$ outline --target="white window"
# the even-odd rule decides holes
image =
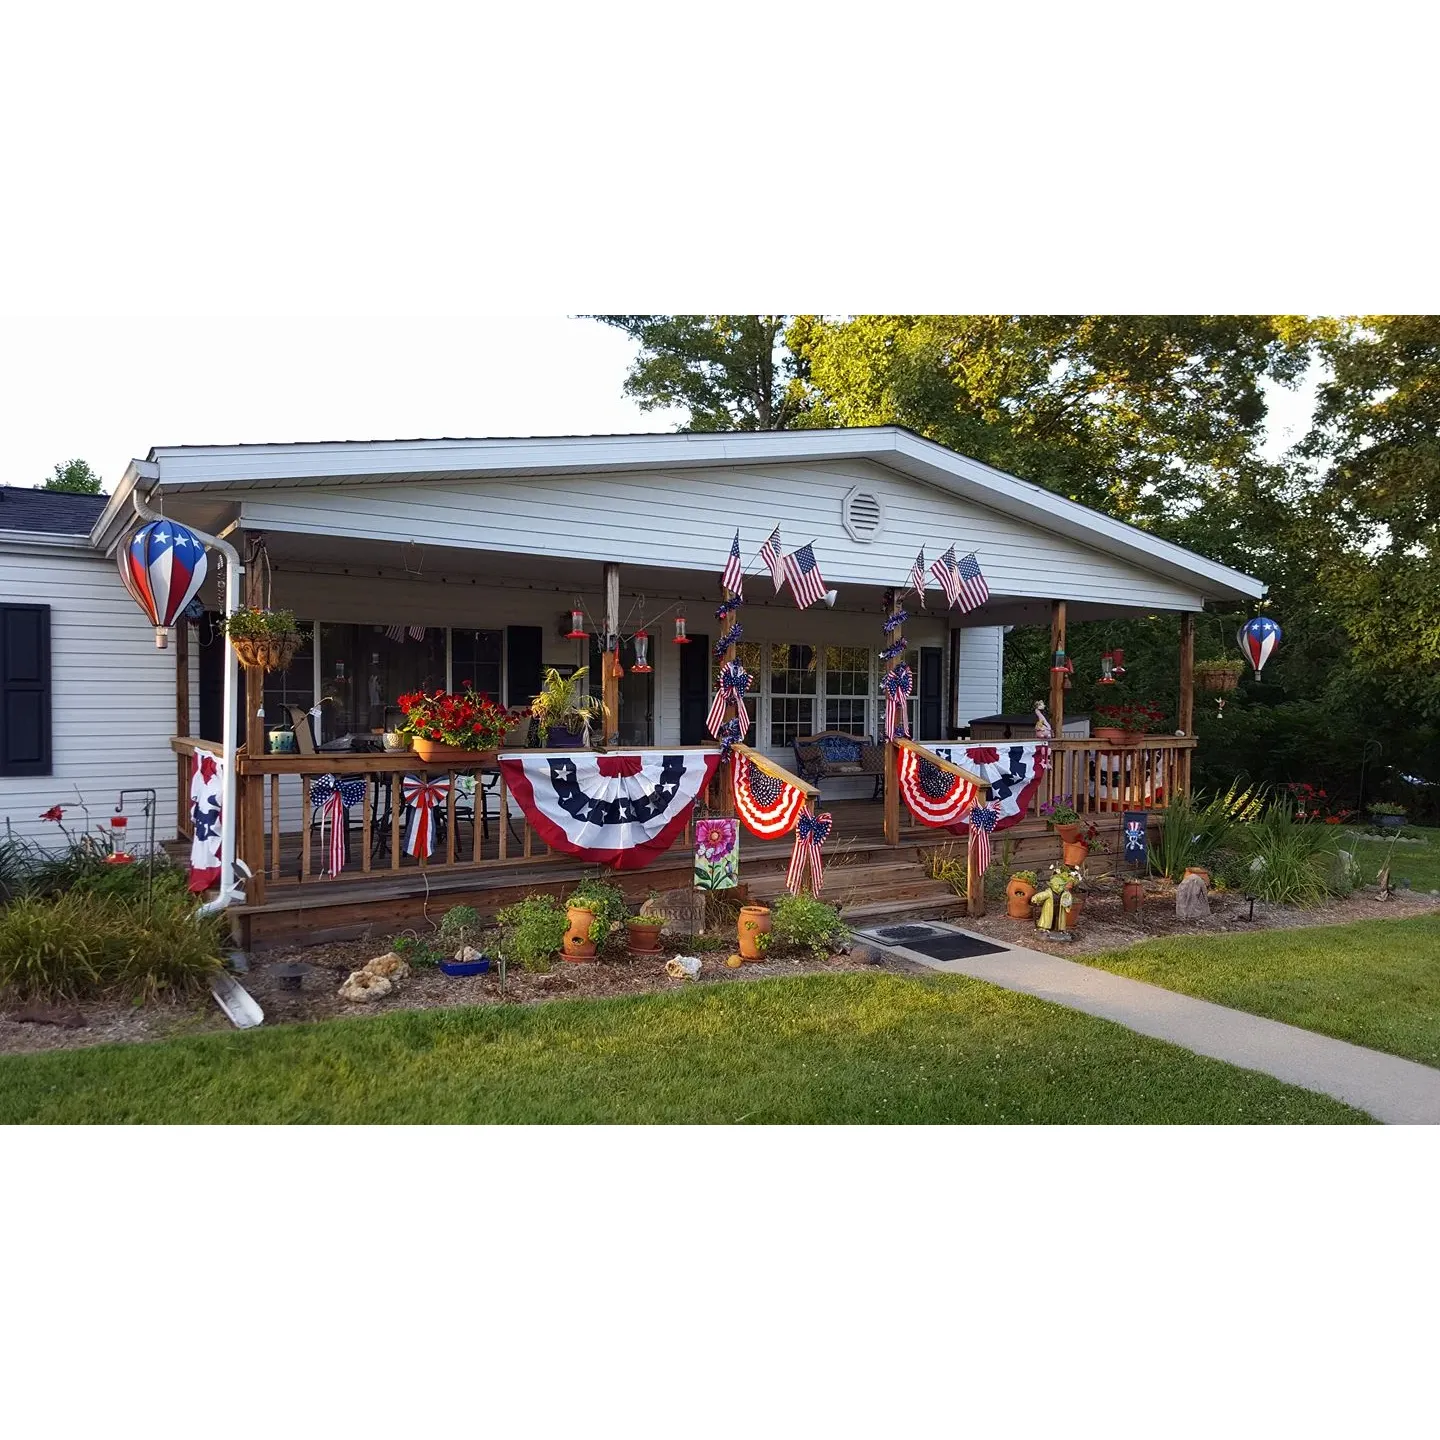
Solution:
[[[869,713],[871,690],[871,653],[868,648],[831,645],[824,649],[825,728],[861,736],[870,734]]]
[[[774,749],[791,746],[797,738],[814,733],[818,658],[814,648],[807,645],[771,644],[769,650],[770,745]]]

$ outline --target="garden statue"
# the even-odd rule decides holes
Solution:
[[[1040,907],[1035,928],[1044,931],[1068,932],[1072,926],[1073,887],[1076,881],[1072,873],[1057,871],[1051,875],[1047,885],[1036,891],[1031,900],[1031,905]]]
[[[1206,878],[1203,874],[1187,872],[1176,889],[1176,916],[1182,920],[1206,920],[1210,915]]]

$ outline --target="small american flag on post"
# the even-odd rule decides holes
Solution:
[[[822,599],[825,593],[825,584],[813,551],[813,541],[783,558],[784,571],[799,608],[803,609]]]
[[[949,605],[953,608],[959,597],[959,581],[953,544],[929,568],[946,594]]]
[[[411,639],[417,641],[423,641],[426,634],[426,627],[422,626],[413,625],[408,628],[408,634]]]
[[[392,625],[386,628],[385,633],[386,637],[393,642],[399,643],[403,642],[405,635],[404,627],[399,625]]]
[[[723,587],[737,597],[743,593],[743,574],[738,529],[737,530],[721,576]]]
[[[777,595],[783,587],[785,580],[784,570],[781,561],[781,531],[778,524],[771,535],[760,548],[759,557],[770,571]]]
[[[958,594],[962,613],[968,612],[983,604],[989,597],[988,586],[981,571],[976,554],[972,552],[959,560],[957,568],[958,574]]]
[[[923,546],[908,577],[908,588],[916,592],[919,597],[921,608],[924,609],[925,583],[925,556]]]

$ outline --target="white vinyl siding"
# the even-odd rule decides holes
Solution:
[[[962,727],[975,718],[999,713],[1002,708],[1003,632],[1000,627],[978,627],[961,630],[960,635],[954,723]]]

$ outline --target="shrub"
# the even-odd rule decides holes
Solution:
[[[1404,816],[1407,812],[1405,807],[1394,803],[1381,801],[1372,803],[1367,807],[1371,815]]]
[[[483,928],[475,908],[468,905],[457,905],[447,911],[438,927],[438,938],[441,948],[451,956],[468,945],[479,949],[478,942]]]
[[[542,972],[547,970],[562,947],[568,923],[565,910],[552,895],[536,894],[499,911],[497,918],[502,928],[502,950],[507,962],[517,964],[526,969]]]
[[[794,949],[807,949],[818,958],[822,958],[848,939],[850,932],[833,907],[806,894],[780,896],[772,905],[771,941],[773,945]]]
[[[198,917],[190,896],[157,898],[152,906],[79,890],[56,897],[22,896],[0,912],[0,990],[23,998],[77,999],[110,994],[145,1001],[164,994],[185,995],[202,991],[220,967],[225,924],[220,916]]]
[[[441,960],[450,958],[444,949],[430,939],[409,931],[391,937],[389,942],[391,950],[413,967],[437,966]]]
[[[1202,801],[1201,796],[1177,796],[1162,814],[1159,836],[1149,849],[1150,871],[1178,883],[1188,866],[1215,868],[1215,856],[1226,847],[1235,831],[1258,814],[1263,803],[1261,792],[1253,786],[1240,789],[1238,780],[1224,793]]]
[[[1234,830],[1234,847],[1244,866],[1246,892],[1271,902],[1306,906],[1321,903],[1330,893],[1345,893],[1346,882],[1337,878],[1337,830],[1296,821],[1294,807],[1284,800],[1276,802],[1258,819]]]

